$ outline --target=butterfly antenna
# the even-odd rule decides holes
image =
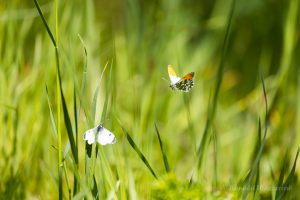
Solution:
[[[163,80],[169,83],[169,81],[163,77],[162,76],[162,80]]]

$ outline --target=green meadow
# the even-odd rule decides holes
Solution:
[[[0,199],[161,199],[300,199],[300,170],[298,158],[300,140],[300,2],[296,0],[268,0],[264,1],[228,0],[201,1],[191,0],[133,0],[91,1],[1,0],[0,8]],[[116,143],[103,146],[96,142],[90,145],[83,139],[84,132],[101,124],[115,135]],[[168,71],[168,64],[172,64],[179,78],[194,71],[194,87],[188,92],[171,89]]]

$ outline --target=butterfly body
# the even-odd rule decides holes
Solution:
[[[98,143],[102,145],[113,144],[116,142],[116,138],[115,138],[114,134],[105,128],[100,124],[97,127],[90,129],[85,132],[83,136],[83,139],[87,141],[88,144],[92,144],[97,141]]]
[[[168,73],[170,78],[171,84],[170,82],[170,86],[173,90],[176,89],[185,92],[189,92],[192,88],[194,85],[193,76],[194,78],[194,72],[189,73],[184,76],[181,78],[177,77],[175,71],[172,66],[173,65],[168,65]]]

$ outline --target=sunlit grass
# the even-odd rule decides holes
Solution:
[[[298,33],[299,7],[297,0],[290,0],[282,6],[275,2],[247,3],[236,1],[193,2],[173,1],[154,2],[128,0],[124,2],[63,2],[58,0],[46,3],[34,1],[24,2],[13,1],[0,3],[0,128],[1,132],[0,149],[0,199],[83,199],[188,199],[263,198],[272,199],[299,198],[295,192],[299,184],[299,169],[297,162],[299,151],[298,121],[299,111],[299,71],[298,67],[299,41]],[[188,94],[169,89],[167,69],[167,64],[173,64],[180,74],[195,71],[195,86]],[[104,146],[86,144],[82,138],[84,132],[100,123],[117,136],[117,144]],[[274,19],[264,20],[271,12],[275,14]]]

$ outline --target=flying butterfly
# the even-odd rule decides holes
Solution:
[[[189,73],[182,77],[183,78],[177,77],[175,70],[174,70],[172,65],[168,65],[168,72],[170,80],[171,81],[170,86],[172,89],[176,89],[185,92],[189,92],[192,88],[194,85],[193,76],[194,78],[194,72]]]
[[[102,145],[113,144],[116,142],[116,138],[114,134],[105,128],[100,124],[97,127],[90,129],[85,132],[83,136],[83,139],[87,141],[88,144],[92,144],[96,141],[100,144]]]

